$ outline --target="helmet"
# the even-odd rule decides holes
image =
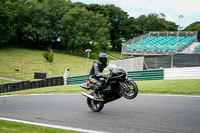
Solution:
[[[98,57],[98,59],[101,63],[106,64],[107,64],[107,58],[108,58],[107,54],[103,53],[100,53]]]

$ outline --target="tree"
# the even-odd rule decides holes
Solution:
[[[15,35],[10,39],[10,43],[17,45],[21,45],[27,47],[32,47],[41,49],[45,49],[50,45],[54,48],[63,48],[60,44],[59,40],[60,26],[59,22],[65,13],[69,10],[71,4],[72,3],[64,0],[19,0],[12,2],[8,0],[4,3],[8,8],[10,13],[13,18],[12,24]]]
[[[149,16],[142,15],[136,19],[136,24],[140,26],[143,32],[143,33],[147,33],[151,31],[176,31],[177,29],[177,25],[175,23],[168,21],[165,20],[165,16],[162,12],[160,15],[154,13],[152,14],[147,15]]]
[[[70,1],[62,0],[43,0],[43,4],[48,8],[49,29],[47,30],[49,30],[48,34],[49,32],[48,44],[51,44],[51,47],[54,48],[59,49],[63,49],[63,47],[60,43],[61,35],[62,31],[62,27],[61,20],[65,14],[67,12],[73,7],[72,3]]]
[[[9,41],[12,37],[14,33],[13,31],[12,20],[13,19],[12,15],[9,11],[5,4],[1,2],[0,3],[0,47],[4,45],[7,45]]]
[[[147,22],[148,20],[147,16],[143,15],[139,16],[136,20],[136,23],[140,28],[142,30],[142,34],[147,33],[148,32],[146,26],[147,26]]]
[[[175,22],[167,21],[166,21],[167,25],[167,30],[165,31],[176,31],[178,27],[179,26],[174,23]]]
[[[65,13],[65,14],[61,20],[62,30],[61,41],[65,47],[71,50],[71,53],[78,53],[86,48],[95,49],[107,48],[105,47],[108,43],[108,38],[109,38],[107,21],[103,16],[99,14],[95,14],[83,8],[75,7],[70,10],[70,11]]]
[[[200,22],[198,21],[196,22],[195,22],[191,24],[184,29],[184,31],[197,31],[198,32],[198,36],[197,37],[199,41],[200,39]]]
[[[24,35],[25,39],[34,45],[34,47],[38,48],[43,49],[46,47],[48,47],[49,38],[51,37],[51,27],[49,17],[49,11],[46,5],[40,2],[33,0],[28,0],[25,2],[26,8],[25,7],[26,13],[26,17],[31,19],[25,21],[28,23],[23,27]]]
[[[116,7],[113,5],[105,5],[104,7],[104,11],[106,15],[109,19],[109,24],[111,28],[110,29],[110,42],[112,46],[112,49],[115,50],[120,50],[121,48],[121,44],[125,41],[126,37],[125,38],[126,34],[126,30],[125,32],[126,27],[130,26],[128,25],[126,25],[126,21],[128,18],[128,14],[122,10],[118,7]]]
[[[120,8],[113,5],[104,5],[92,4],[88,5],[80,2],[73,3],[69,0],[5,0],[2,2],[0,2],[0,34],[1,32],[0,41],[0,46],[6,44],[12,44],[21,46],[34,48],[41,49],[45,49],[49,46],[56,49],[61,49],[65,48],[73,53],[79,53],[84,50],[88,48],[95,50],[104,49],[111,45],[113,50],[120,50],[122,43],[139,35],[146,33],[150,31],[172,31],[177,30],[177,26],[174,22],[166,21],[165,18],[166,17],[164,13],[156,14],[142,15],[136,19],[130,16],[124,11]]]
[[[132,37],[136,37],[142,34],[143,32],[140,26],[136,24],[136,19],[132,17],[128,18],[127,18],[124,23],[124,25],[122,29],[123,39],[127,41],[128,40],[134,38]]]
[[[128,14],[122,10],[120,8],[113,5],[109,5],[101,6],[97,4],[91,4],[85,7],[90,11],[101,14],[106,18],[108,19],[109,30],[110,36],[110,43],[111,45],[113,50],[120,50],[121,48],[121,44],[131,38],[134,38],[132,37],[138,33],[134,33],[137,32],[138,32],[139,28],[136,24],[135,26],[135,22],[133,17],[129,18]]]
[[[10,38],[9,43],[9,44],[13,45],[12,44],[16,45],[21,46],[26,42],[24,30],[24,26],[28,25],[27,24],[26,20],[30,20],[26,14],[25,5],[25,0],[20,0],[14,1],[6,0],[4,4],[7,8],[12,17],[12,21],[11,23],[13,30],[13,36]]]

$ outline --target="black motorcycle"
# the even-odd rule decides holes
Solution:
[[[136,97],[138,93],[138,88],[136,84],[133,80],[127,78],[126,71],[125,71],[121,68],[115,65],[110,64],[110,65],[107,66],[107,68],[109,71],[109,72],[106,77],[100,79],[103,84],[102,88],[98,92],[98,96],[99,98],[97,99],[93,97],[93,93],[92,92],[89,94],[83,92],[82,95],[87,97],[87,103],[89,107],[92,111],[97,112],[101,111],[106,103],[113,101],[122,97],[126,98],[127,99],[132,99]],[[87,90],[92,90],[93,87],[91,86],[94,84],[90,84],[89,81],[80,85],[83,88]]]

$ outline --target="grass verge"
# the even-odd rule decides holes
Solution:
[[[200,95],[200,79],[187,79],[185,80],[158,80],[140,81],[136,81],[137,84],[139,89],[139,94],[167,94],[186,95]],[[0,95],[4,95],[23,94],[79,94],[82,92],[89,92],[86,90],[81,88],[80,85],[65,85],[67,86],[62,85],[64,86],[59,86],[49,87],[34,89],[20,91],[7,93],[0,93]]]
[[[3,84],[9,83],[13,83],[13,82],[8,80],[4,80],[0,79],[0,85]]]
[[[54,60],[52,64],[47,63],[43,57],[43,53],[46,51],[37,50],[33,50],[18,48],[8,48],[4,49],[0,49],[0,77],[13,78],[20,80],[33,80],[34,74],[34,72],[40,72],[47,73],[51,72],[51,76],[53,77],[58,76],[62,76],[67,68],[70,69],[70,76],[81,75],[83,75],[87,73],[87,64],[86,55],[85,57],[81,57],[59,53],[54,52]],[[94,61],[90,59],[88,63],[88,68],[90,69]],[[19,73],[15,74],[15,69],[19,70]],[[26,64],[22,68],[22,62]]]
[[[27,124],[20,123],[18,122],[13,122],[2,120],[0,120],[0,132],[3,133],[78,133],[80,132],[66,130],[53,128],[39,126]]]
[[[70,69],[70,76],[81,75],[85,75],[91,67],[93,63],[94,60],[97,59],[99,52],[97,51],[92,51],[90,57],[94,56],[95,59],[89,59],[88,65],[87,66],[86,52],[84,57],[77,56],[66,54],[65,55],[65,51],[59,50],[61,51],[55,50],[54,53],[54,60],[52,64],[47,63],[43,57],[43,55],[45,51],[37,50],[26,49],[20,48],[3,48],[5,49],[0,49],[0,64],[1,62],[0,69],[0,77],[13,78],[20,80],[33,80],[34,74],[34,72],[40,72],[47,73],[51,72],[51,76],[53,77],[58,76],[62,76],[67,68]],[[108,51],[103,51],[118,58],[121,56],[120,52],[111,51],[107,50]],[[19,73],[15,73],[16,70],[19,70]],[[114,59],[112,58],[108,58],[112,60]],[[24,65],[24,67],[22,63],[26,64]]]
[[[137,82],[137,83],[139,87],[139,91],[140,93],[151,94],[168,94],[185,95],[200,95],[200,79],[185,79],[183,80],[157,80],[141,81]]]

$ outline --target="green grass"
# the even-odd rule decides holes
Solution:
[[[0,79],[0,84],[13,83],[13,81],[8,80],[4,80]]]
[[[38,126],[27,124],[20,123],[16,122],[12,122],[3,120],[0,120],[0,132],[3,133],[78,133],[78,132],[66,130],[59,129],[46,127]]]
[[[200,95],[200,79],[186,79],[184,80],[160,80],[138,81],[137,83],[139,87],[139,93],[152,94],[168,94],[185,95]]]
[[[0,77],[12,78],[15,77],[15,79],[22,80],[33,80],[34,72],[47,72],[51,71],[52,72],[51,76],[53,77],[58,76],[63,76],[64,73],[67,67],[68,68],[70,69],[70,75],[72,76],[79,75],[83,75],[87,73],[87,68],[86,57],[81,57],[69,55],[61,53],[55,53],[54,51],[54,60],[52,64],[51,65],[45,61],[45,60],[42,55],[45,51],[36,50],[32,50],[17,48],[8,48],[4,49],[0,49]],[[90,69],[91,65],[92,67],[93,60],[89,60],[88,68]],[[26,66],[22,69],[21,65],[19,64],[22,62],[26,62]],[[15,74],[15,69],[17,69],[21,70],[21,74]]]
[[[200,95],[200,79],[192,79],[190,80],[158,80],[140,81],[136,81],[137,84],[139,89],[139,94],[167,94],[186,95]],[[87,90],[83,89],[78,85],[69,85],[63,86],[65,85],[61,86],[49,87],[35,89],[25,90],[16,92],[4,93],[0,93],[0,95],[4,95],[23,94],[79,94],[84,91],[84,92],[88,92]]]
[[[51,72],[51,76],[53,77],[58,76],[63,76],[64,72],[65,72],[66,68],[70,69],[70,75],[68,76],[84,75],[88,73],[95,59],[90,59],[87,67],[87,60],[86,55],[83,57],[76,56],[65,54],[65,50],[55,50],[54,53],[54,60],[52,64],[47,63],[43,57],[43,55],[45,51],[38,50],[34,50],[18,48],[3,48],[5,49],[0,49],[0,77],[13,78],[13,77],[18,80],[33,80],[34,74],[34,72],[44,72],[46,73]],[[120,52],[111,51],[107,50],[108,51],[103,51],[115,57],[120,58],[121,55]],[[98,55],[97,51],[90,53],[92,57],[97,59]],[[17,69],[21,71],[21,73],[19,74],[15,74],[15,69]],[[26,65],[22,69],[21,65],[23,61]],[[109,57],[109,61],[114,59]]]
[[[87,74],[86,57],[81,57],[64,54],[64,51],[58,51],[54,52],[54,61],[51,65],[45,61],[42,55],[46,51],[35,50],[31,50],[19,48],[8,48],[4,49],[0,49],[0,77],[13,78],[20,80],[33,80],[34,72],[47,72],[52,71],[52,77],[58,76],[62,76],[64,73],[66,68],[70,69],[70,76],[81,75]],[[177,94],[196,95],[200,95],[200,80],[198,79],[196,80],[167,80],[141,81],[137,81],[139,88],[139,93],[165,94]],[[70,85],[66,86],[62,86],[50,87],[35,89],[28,90],[17,92],[5,93],[8,94],[19,94],[17,93],[24,94],[49,94],[51,93],[56,94],[79,93],[84,90],[80,88],[79,85]],[[120,52],[108,51],[103,51],[114,56],[120,58]],[[89,59],[88,70],[91,67],[94,60]],[[21,70],[21,74],[15,74],[14,69],[18,69]],[[21,62],[25,62],[26,66],[22,69],[20,65]],[[97,56],[97,52],[92,53]]]

